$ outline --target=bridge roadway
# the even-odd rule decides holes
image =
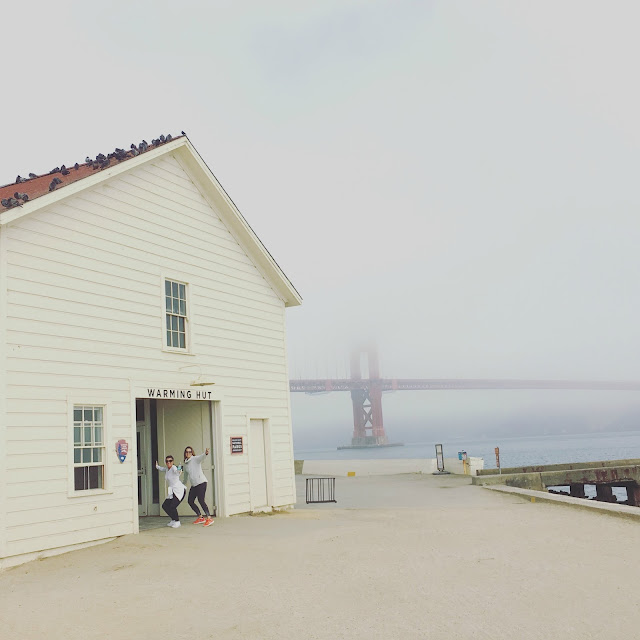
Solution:
[[[372,379],[306,379],[290,380],[290,392],[319,393],[325,393],[337,391],[367,390],[375,386],[385,391],[448,390],[483,390],[506,389],[539,390],[587,390],[610,391],[640,391],[640,382],[632,381],[604,381],[542,380],[492,379],[386,379],[382,378]]]

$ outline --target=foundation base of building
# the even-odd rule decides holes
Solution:
[[[39,559],[51,557],[86,548],[110,542],[116,539],[116,536],[103,539],[82,543],[46,550],[16,555],[3,558],[0,558],[0,571]]]

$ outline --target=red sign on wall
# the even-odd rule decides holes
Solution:
[[[120,438],[116,444],[116,452],[119,460],[122,464],[125,460],[128,452],[128,444],[126,440]]]
[[[243,437],[230,437],[230,444],[231,454],[243,454]]]

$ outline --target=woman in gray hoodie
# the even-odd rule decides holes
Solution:
[[[184,449],[184,468],[187,472],[191,485],[188,497],[188,503],[194,511],[198,518],[192,524],[203,524],[203,526],[208,526],[212,525],[214,521],[210,514],[208,507],[205,501],[205,496],[207,485],[207,481],[201,466],[202,462],[209,453],[209,448],[206,448],[205,453],[196,456],[192,447],[189,446]],[[205,515],[201,514],[200,510],[196,504],[196,497],[203,510]]]

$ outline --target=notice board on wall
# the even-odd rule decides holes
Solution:
[[[243,437],[230,437],[230,444],[231,454],[243,454]]]

